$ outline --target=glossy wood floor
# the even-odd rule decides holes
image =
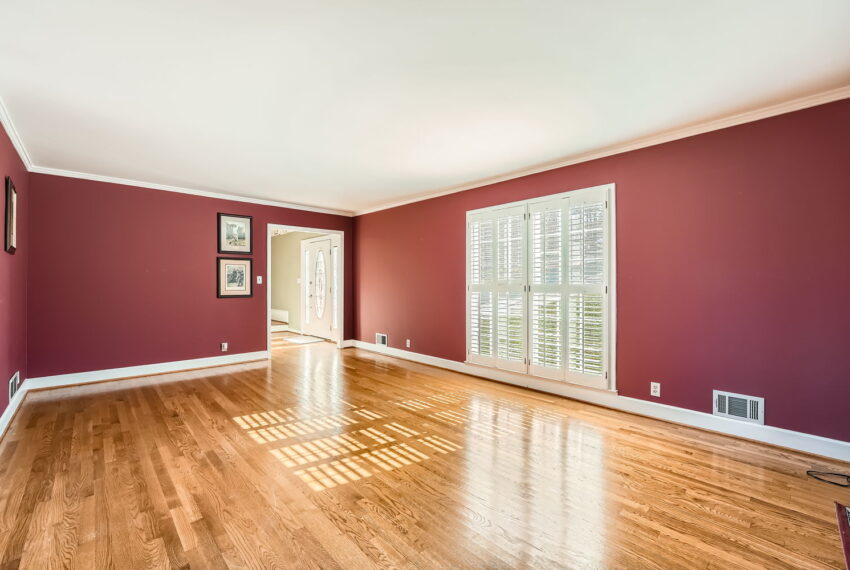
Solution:
[[[849,491],[805,479],[807,467],[849,470],[850,465],[839,464],[363,352],[325,343],[275,350],[271,366],[266,362],[29,394],[0,447],[0,567],[5,568],[289,567],[548,568],[840,568],[842,564],[832,500],[850,501]]]

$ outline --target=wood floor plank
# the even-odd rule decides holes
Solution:
[[[554,568],[842,568],[832,500],[850,502],[850,491],[806,479],[806,468],[850,472],[850,465],[593,406],[354,349],[340,351],[328,343],[274,347],[272,361],[30,393],[0,444],[0,568]]]

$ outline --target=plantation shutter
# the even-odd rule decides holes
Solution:
[[[609,195],[614,186],[604,186],[468,213],[467,254],[467,358],[469,362],[597,388],[609,388],[609,282],[610,232]]]
[[[607,371],[608,263],[608,219],[607,192],[600,190],[593,192],[586,191],[570,198],[567,208],[566,243],[567,276],[565,285],[566,325],[566,380],[571,383],[595,387],[607,387]]]
[[[526,274],[525,206],[498,209],[495,214],[496,232],[496,281],[495,285],[496,307],[496,366],[503,369],[525,372],[526,340],[526,296],[525,292]]]
[[[470,219],[468,225],[468,360],[472,362],[520,372],[525,372],[525,244],[524,207],[510,207],[496,210]]]
[[[564,241],[564,210],[567,200],[562,198],[531,204],[529,217],[530,253],[530,332],[529,336],[530,346],[529,373],[541,377],[562,380],[564,376],[565,348],[564,343],[564,304],[563,299],[564,265],[563,253]]]
[[[495,221],[491,215],[483,215],[469,222],[468,227],[468,291],[468,315],[469,361],[492,366],[494,354],[494,322],[493,299],[495,280]]]

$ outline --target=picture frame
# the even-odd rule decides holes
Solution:
[[[249,258],[231,257],[217,257],[216,264],[217,298],[248,298],[253,296],[253,275],[252,266],[253,260]]]
[[[252,216],[218,213],[217,220],[217,233],[218,253],[223,254],[230,254],[251,255],[253,252],[253,239]]]
[[[5,229],[4,248],[7,253],[14,254],[17,248],[17,193],[11,178],[7,176],[5,179]]]

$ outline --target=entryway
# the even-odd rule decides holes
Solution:
[[[343,325],[343,232],[282,225],[268,224],[268,317],[269,349],[300,346],[307,346],[318,341],[327,340],[341,345]]]

